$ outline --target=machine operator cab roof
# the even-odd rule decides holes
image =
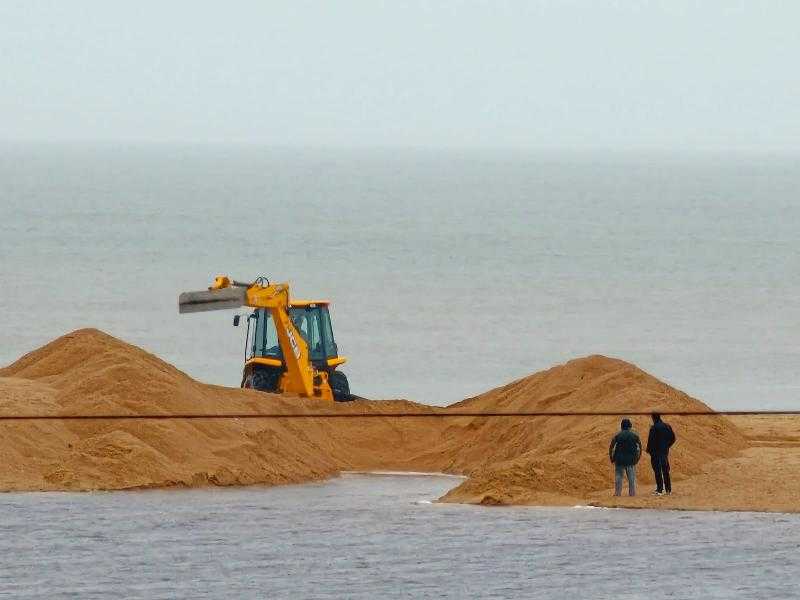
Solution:
[[[326,307],[330,305],[330,300],[290,300],[290,308],[301,307],[308,307],[316,305],[324,306]]]
[[[346,362],[346,358],[338,356],[338,349],[334,339],[328,307],[330,302],[326,300],[291,300],[289,310],[290,317],[308,345],[311,362],[319,369],[331,369]],[[268,309],[259,308],[254,310],[248,318],[248,332],[246,346],[247,362],[261,364],[268,366],[283,366],[283,357],[278,340],[275,324]]]

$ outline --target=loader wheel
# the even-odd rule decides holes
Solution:
[[[277,392],[279,377],[280,379],[280,371],[276,369],[260,369],[254,371],[249,379],[250,381],[250,385],[253,389],[265,392]]]
[[[331,371],[328,376],[328,381],[334,396],[334,400],[337,402],[344,402],[351,401],[355,398],[350,393],[349,383],[345,374],[339,371]]]

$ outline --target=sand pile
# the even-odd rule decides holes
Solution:
[[[619,427],[620,417],[581,417],[539,417],[523,419],[474,420],[444,433],[451,436],[450,448],[462,443],[462,451],[457,453],[454,468],[470,469],[470,478],[444,498],[450,501],[496,504],[552,502],[555,495],[565,504],[583,500],[589,492],[608,488],[610,482],[609,441]],[[467,410],[550,411],[558,412],[601,411],[637,412],[657,410],[662,412],[710,410],[705,404],[667,385],[629,363],[600,356],[591,356],[569,362],[454,405],[453,409]],[[747,445],[745,437],[729,420],[721,417],[669,418],[680,440],[672,451],[672,463],[678,467],[679,477],[698,473],[711,461],[734,456]],[[631,419],[645,444],[651,420],[646,417],[636,417]],[[645,455],[638,474],[643,484],[651,484],[653,480]],[[470,443],[463,444],[464,428],[469,430]]]
[[[260,419],[125,421],[0,421],[0,490],[112,489],[179,485],[279,483],[298,482],[327,477],[346,469],[380,469],[452,472],[471,476],[444,500],[493,504],[520,503],[568,503],[584,500],[611,485],[607,446],[620,418],[578,417],[499,418],[459,417],[449,418]],[[147,352],[95,330],[79,330],[58,339],[0,371],[0,414],[110,414],[346,412],[357,413],[517,410],[589,411],[700,410],[708,407],[623,361],[594,356],[569,362],[441,410],[404,401],[363,401],[333,405],[318,401],[201,384]],[[679,437],[672,460],[682,476],[698,473],[715,460],[734,457],[749,444],[738,428],[722,417],[670,419]],[[634,426],[645,438],[649,422],[636,417]],[[650,469],[642,468],[639,473],[647,481]]]
[[[330,423],[315,419],[295,420],[91,421],[0,421],[0,490],[58,490],[111,489],[181,485],[277,483],[299,482],[328,477],[342,468],[373,466],[367,461],[357,462],[358,455],[391,455],[386,443],[396,442],[391,425],[375,423],[381,436],[366,427],[361,435],[354,435],[359,423]],[[0,372],[0,414],[141,414],[247,412],[280,413],[330,409],[329,405],[313,401],[201,384],[149,353],[96,330],[86,329],[70,333],[27,355]],[[343,410],[398,410],[395,402],[376,406],[347,407]],[[352,450],[347,441],[355,439],[361,444]]]

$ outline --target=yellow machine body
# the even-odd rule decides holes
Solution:
[[[273,323],[280,349],[280,356],[249,356],[244,365],[243,387],[255,387],[248,384],[258,366],[267,367],[280,374],[274,390],[283,393],[293,393],[301,396],[333,401],[335,397],[328,378],[336,367],[346,362],[346,357],[334,356],[326,357],[318,369],[312,360],[308,343],[290,315],[291,309],[313,308],[324,306],[327,314],[328,301],[291,300],[289,283],[271,283],[261,278],[250,284],[237,283],[226,276],[217,276],[208,291],[182,293],[179,299],[179,311],[183,313],[246,306],[256,309],[251,317],[257,315],[259,309],[267,311]]]

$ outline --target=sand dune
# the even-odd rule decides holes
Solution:
[[[490,504],[536,503],[542,493],[562,495],[567,503],[583,498],[587,492],[607,488],[609,483],[608,443],[619,426],[620,417],[580,417],[545,417],[487,420],[474,424],[473,440],[465,450],[459,453],[464,465],[473,465],[470,479],[447,495],[445,499]],[[463,409],[571,412],[596,410],[625,412],[710,410],[706,405],[668,386],[629,363],[599,356],[592,356],[570,362],[454,405]],[[669,420],[680,436],[671,456],[683,475],[698,474],[706,464],[718,459],[734,457],[748,445],[742,432],[724,417],[678,417]],[[650,421],[649,417],[632,417],[633,424],[645,443]],[[654,483],[649,468],[639,468],[639,477],[644,486]]]
[[[607,457],[607,444],[618,426],[618,417],[396,418],[391,417],[92,421],[0,421],[0,490],[80,490],[213,485],[279,484],[324,479],[344,470],[437,471],[470,476],[442,499],[446,501],[491,504],[615,504],[609,493],[611,470]],[[361,401],[334,405],[312,400],[202,384],[149,353],[96,330],[86,329],[67,334],[0,370],[0,414],[65,414],[278,413],[447,413],[455,410],[644,411],[702,410],[708,407],[624,361],[598,356],[577,359],[443,409],[402,401]],[[669,499],[617,499],[618,505],[773,510],[800,510],[800,491],[791,486],[765,488],[764,450],[785,458],[783,473],[791,473],[800,445],[776,447],[771,441],[782,432],[794,441],[796,421],[762,423],[754,430],[751,421],[711,416],[670,419],[680,439],[673,452],[676,494]],[[645,457],[638,472],[644,488],[653,482]],[[636,418],[633,425],[645,437],[648,419]],[[744,491],[726,503],[725,487]]]

